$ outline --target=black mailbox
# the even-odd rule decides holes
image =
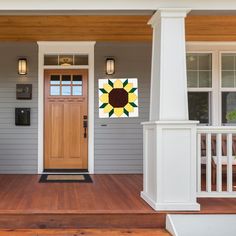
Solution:
[[[18,126],[30,126],[30,108],[15,108],[15,125]]]

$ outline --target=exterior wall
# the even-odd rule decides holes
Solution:
[[[97,43],[95,46],[95,145],[95,173],[142,173],[142,152],[143,146],[142,127],[140,123],[148,120],[149,114],[149,94],[151,63],[151,43]],[[38,71],[37,67],[38,63],[38,52],[36,43],[0,43],[0,51],[2,56],[0,59],[0,173],[37,173],[37,110],[38,106],[37,101]],[[116,74],[112,77],[117,78],[138,78],[139,88],[139,118],[104,119],[98,118],[98,79],[106,77],[104,69],[104,64],[106,56],[114,56],[116,59]],[[31,107],[31,127],[15,127],[14,107]],[[33,83],[33,100],[16,100],[16,83]],[[19,76],[17,73],[17,59],[24,55],[28,60],[28,66],[29,70],[27,76]]]
[[[143,155],[143,144],[142,127],[140,123],[144,121],[148,121],[149,115],[149,91],[150,83],[151,61],[151,44],[147,43],[97,43],[95,47],[95,128],[95,173],[142,173]],[[139,118],[122,118],[102,119],[98,117],[98,78],[107,78],[104,69],[105,58],[108,56],[114,56],[116,61],[115,74],[112,78],[138,78],[139,98]]]
[[[1,54],[0,61],[0,173],[37,173],[37,96],[38,98],[37,89],[38,86],[37,81],[37,43],[0,43],[0,50]],[[15,127],[15,107],[31,107],[31,127]],[[16,83],[33,83],[33,96],[32,100],[16,100]],[[28,60],[28,74],[25,76],[18,75],[17,69],[18,57],[25,56]]]

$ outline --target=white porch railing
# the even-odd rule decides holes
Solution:
[[[209,126],[207,127],[197,127],[197,197],[236,197],[236,185],[234,187],[233,174],[236,174],[236,126],[227,126],[217,127]]]

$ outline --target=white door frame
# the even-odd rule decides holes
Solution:
[[[44,167],[44,70],[49,68],[54,69],[88,69],[88,170],[90,174],[94,174],[94,50],[95,42],[43,42],[38,42],[38,172],[39,174],[43,173]],[[64,67],[60,66],[44,66],[44,54],[87,54],[89,59],[89,66],[68,66]]]

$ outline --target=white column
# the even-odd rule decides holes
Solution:
[[[153,26],[153,31],[152,72],[151,79],[150,120],[151,121],[143,123],[144,129],[144,188],[141,194],[142,198],[146,201],[156,210],[165,211],[163,210],[174,211],[200,210],[200,206],[196,201],[196,127],[197,121],[188,121],[188,109],[187,90],[186,67],[185,32],[185,19],[188,9],[160,9],[154,14],[149,23]]]

